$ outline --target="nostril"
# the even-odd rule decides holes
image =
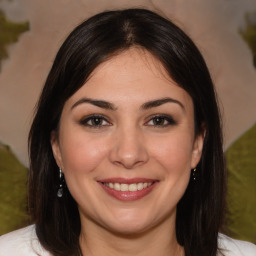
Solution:
[[[113,141],[113,144],[110,153],[110,158],[111,162],[117,165],[121,165],[127,169],[131,169],[137,166],[144,164],[148,160],[148,156],[147,149],[145,145],[138,134],[132,134],[132,132],[127,130],[126,134],[122,134],[122,136],[119,135],[117,139]]]

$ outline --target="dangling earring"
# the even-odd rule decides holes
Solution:
[[[196,169],[195,167],[192,171],[192,178],[195,182],[196,178]]]
[[[62,170],[63,169],[59,168],[59,185],[57,193],[57,195],[60,199],[63,195],[63,191],[64,181],[64,176],[62,172]]]

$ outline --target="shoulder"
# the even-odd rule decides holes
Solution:
[[[256,256],[256,245],[252,244],[253,243],[237,240],[233,239],[223,234],[219,234],[218,243],[219,247],[221,250],[222,254],[220,253],[217,255],[220,256],[223,254],[225,256]]]
[[[44,256],[50,256],[50,254],[45,251],[41,246],[36,235],[35,228],[34,224],[25,228],[17,230],[7,234],[0,236],[0,256],[33,256],[37,255]]]

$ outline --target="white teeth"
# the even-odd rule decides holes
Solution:
[[[118,191],[120,191],[120,184],[118,183],[114,183],[114,189]],[[105,184],[106,184],[106,183],[105,182]]]
[[[137,184],[130,184],[129,187],[129,191],[137,191],[138,189],[137,188]]]
[[[143,183],[138,183],[137,188],[138,190],[142,190],[144,187],[143,188]]]
[[[122,188],[119,190],[124,191],[128,191],[129,187],[129,185],[127,184],[121,184],[120,188]]]
[[[135,183],[131,184],[117,183],[102,183],[106,186],[115,190],[120,191],[126,192],[128,191],[132,192],[141,190],[146,188],[152,185],[152,182],[146,183],[147,182],[143,183]]]

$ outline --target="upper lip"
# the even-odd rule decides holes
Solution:
[[[159,181],[155,179],[145,178],[128,178],[130,179],[118,177],[113,177],[115,178],[105,178],[107,179],[98,180],[98,182],[105,183],[115,183],[126,184],[143,183],[147,183]]]

